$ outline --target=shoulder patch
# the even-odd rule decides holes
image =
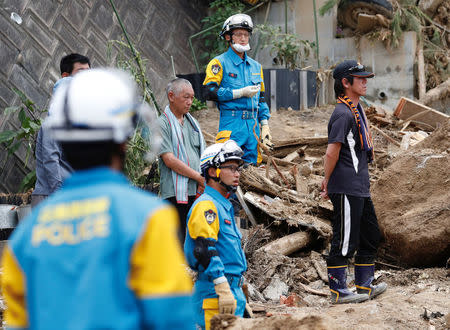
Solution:
[[[218,74],[220,72],[221,68],[219,64],[215,64],[211,66],[211,70],[214,75]]]
[[[215,220],[217,216],[217,214],[211,209],[210,209],[206,211],[205,210],[204,215],[206,220],[209,225],[211,225]]]

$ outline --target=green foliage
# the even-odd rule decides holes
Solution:
[[[202,29],[210,29],[202,35],[202,44],[205,46],[206,50],[199,54],[199,62],[202,63],[203,68],[205,68],[207,64],[211,59],[227,50],[228,45],[224,40],[219,37],[223,24],[228,17],[235,14],[243,12],[245,8],[244,4],[238,0],[215,0],[210,3],[209,8],[210,15],[202,19],[203,24]]]
[[[415,5],[415,1],[409,0],[403,0],[399,2],[399,6],[395,12],[391,25],[391,30],[390,43],[394,48],[398,47],[403,33],[405,31],[415,31],[419,39],[423,38],[422,37],[422,29],[425,24],[425,21],[427,17],[426,14],[421,11],[419,7]]]
[[[143,186],[146,179],[146,170],[150,164],[146,161],[146,156],[150,150],[150,143],[149,145],[150,134],[147,126],[140,122],[132,138],[128,141],[124,167],[124,172],[131,182],[138,186]],[[147,83],[147,79],[145,70],[145,66],[147,59],[141,57],[140,53],[136,51],[136,57],[133,57],[129,44],[123,41],[113,40],[108,43],[108,57],[110,60],[113,45],[118,52],[116,57],[115,64],[117,68],[127,71],[133,76],[136,83],[140,86],[144,101],[150,105],[154,102],[151,97],[151,91]]]
[[[145,102],[149,104],[153,104],[154,103],[151,96],[152,95],[152,91],[149,87],[148,81],[145,70],[147,59],[142,58],[139,52],[135,51],[137,57],[133,57],[129,44],[123,41],[116,40],[108,41],[107,56],[111,63],[111,58],[112,48],[118,51],[116,59],[116,66],[121,69],[129,72],[134,78],[136,82],[141,89],[142,94]]]
[[[19,192],[25,192],[34,187],[37,179],[35,170],[33,170],[27,174],[22,181],[19,187]]]
[[[4,112],[5,115],[12,115],[16,114],[21,126],[21,127],[16,130],[7,130],[0,133],[0,143],[4,144],[8,153],[8,157],[13,154],[22,146],[26,148],[26,155],[24,167],[27,166],[30,156],[34,157],[36,137],[41,125],[40,111],[35,108],[34,102],[27,97],[23,92],[17,89],[13,88],[13,90],[19,97],[22,104],[19,106],[7,107]],[[20,191],[25,191],[33,187],[36,180],[35,172],[34,171],[27,174],[27,175],[23,180],[20,187]],[[4,166],[6,164],[7,158],[5,160]]]
[[[203,102],[198,99],[194,97],[193,102],[190,109],[190,112],[193,112],[205,109],[207,108],[206,102]]]
[[[261,34],[260,39],[264,45],[271,45],[271,54],[275,56],[277,64],[285,65],[285,67],[292,70],[304,66],[304,62],[308,58],[315,48],[315,43],[307,40],[301,40],[297,34],[287,34],[282,32],[281,27],[278,27],[270,25],[258,25],[257,29]]]
[[[124,172],[131,182],[137,186],[143,186],[146,180],[146,176],[145,173],[146,169],[149,165],[145,159],[145,155],[149,150],[149,146],[147,141],[144,137],[145,135],[142,128],[141,129],[137,129],[135,133],[132,138],[128,141],[127,150],[124,167]]]
[[[338,0],[327,0],[319,9],[319,15],[322,16],[323,16],[331,11],[340,1]]]

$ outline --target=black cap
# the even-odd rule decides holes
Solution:
[[[336,79],[341,79],[345,77],[351,76],[356,77],[370,78],[374,77],[374,73],[371,72],[366,70],[366,67],[354,60],[346,60],[337,65],[333,72],[333,78]]]

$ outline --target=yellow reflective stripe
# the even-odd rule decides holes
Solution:
[[[356,288],[363,289],[369,291],[369,297],[371,296],[372,288],[368,287],[358,286],[360,285],[355,285]]]
[[[203,85],[207,85],[211,83],[216,83],[219,87],[223,77],[223,69],[222,65],[218,59],[212,59],[208,64],[206,70],[206,76]],[[212,68],[215,65],[219,65],[220,69],[216,74],[213,73]]]
[[[26,328],[28,325],[28,317],[26,309],[25,296],[26,295],[25,280],[23,272],[8,245],[6,245],[3,252],[2,263],[3,273],[1,277],[1,283],[2,293],[6,303],[7,308],[5,312],[5,319],[6,323],[9,327]]]
[[[205,329],[205,330],[209,330],[211,327],[211,320],[213,316],[219,314],[219,307],[218,298],[207,298],[203,300],[203,305],[202,307],[204,311]]]
[[[356,263],[353,265],[358,266],[374,266],[374,264],[356,264]]]
[[[264,83],[263,70],[261,65],[261,90],[259,91],[264,92],[265,92],[265,85]]]
[[[339,292],[334,290],[330,289],[331,292],[336,294],[336,298],[335,301],[337,304],[339,297]]]
[[[215,138],[216,139],[216,143],[223,143],[229,140],[232,132],[231,130],[223,130],[218,132]]]
[[[217,240],[220,226],[219,223],[219,216],[216,207],[212,201],[201,201],[196,204],[192,210],[191,215],[188,221],[188,228],[190,237],[194,240],[199,237],[210,238]],[[211,210],[217,215],[212,223],[208,223],[207,218],[206,220],[205,212],[209,212],[207,211]]]
[[[348,265],[345,265],[341,266],[329,266],[326,268],[331,269],[342,268],[346,268],[347,266]]]
[[[178,228],[179,226],[178,215],[174,207],[168,206],[160,209],[153,213],[150,217],[139,241],[135,244],[130,257],[130,264],[129,285],[139,298],[151,295],[170,295],[189,294],[192,290],[192,282],[186,271],[186,263],[178,237]]]

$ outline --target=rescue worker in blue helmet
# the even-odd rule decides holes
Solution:
[[[230,44],[227,51],[211,60],[207,66],[205,79],[203,83],[206,99],[216,101],[220,114],[219,132],[216,137],[216,143],[224,142],[229,139],[234,140],[242,149],[244,153],[243,160],[248,163],[257,164],[262,160],[258,152],[258,142],[255,136],[259,136],[260,142],[269,148],[273,147],[268,121],[270,117],[269,109],[265,99],[265,89],[262,68],[261,64],[249,57],[246,52],[250,50],[249,42],[253,29],[253,23],[251,17],[245,14],[236,14],[228,18],[224,24],[220,36]]]
[[[8,328],[23,329],[194,329],[194,323],[191,299],[192,284],[184,266],[185,260],[177,234],[179,223],[176,209],[152,195],[133,187],[122,174],[128,138],[133,135],[137,124],[146,126],[150,148],[155,148],[156,135],[156,115],[152,121],[150,108],[138,97],[134,80],[125,72],[109,69],[94,69],[79,73],[68,83],[58,88],[51,100],[52,115],[43,123],[54,139],[60,143],[67,160],[76,172],[64,181],[61,188],[38,205],[32,212],[15,230],[3,251],[1,285],[2,294],[6,303],[5,320]]]
[[[240,147],[233,140],[229,140],[224,143],[217,143],[206,148],[201,157],[201,170],[207,184],[203,194],[195,201],[188,215],[187,232],[184,248],[189,265],[192,269],[198,272],[198,277],[194,285],[194,307],[197,326],[203,329],[210,329],[210,319],[217,314],[233,314],[239,316],[243,316],[245,310],[252,314],[246,303],[246,298],[242,290],[243,274],[247,268],[247,264],[244,252],[241,246],[241,233],[235,222],[233,206],[228,198],[230,194],[235,191],[238,185],[243,162],[242,157],[243,153]]]

